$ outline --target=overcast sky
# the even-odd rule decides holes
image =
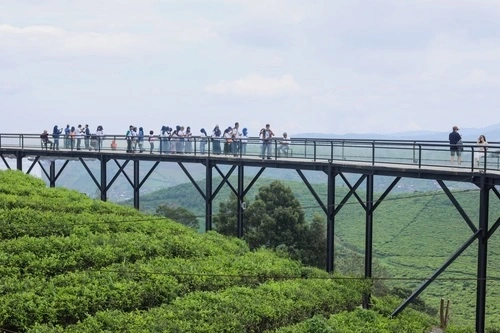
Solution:
[[[413,130],[450,131],[455,124],[461,127],[482,127],[497,123],[500,104],[500,0],[488,0],[219,0],[0,0],[0,132],[38,133],[55,125],[89,124],[91,129],[103,124],[106,133],[124,134],[130,124],[158,131],[162,125],[190,125],[196,135],[201,127],[211,130],[216,123],[225,128],[237,121],[254,136],[268,122],[276,132],[302,133],[307,132],[343,134],[348,133],[391,133]]]

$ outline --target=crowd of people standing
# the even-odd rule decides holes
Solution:
[[[50,140],[48,131],[44,130],[40,136],[43,146],[55,150],[60,150],[60,141],[62,138],[63,144],[63,148],[80,150],[85,149],[90,150],[94,149],[96,150],[102,148],[102,143],[104,136],[103,126],[99,125],[94,132],[91,132],[88,124],[82,126],[80,123],[77,127],[68,125],[64,128],[60,127],[57,125],[54,126],[51,136],[53,140]]]
[[[241,129],[239,123],[235,122],[234,126],[229,126],[222,130],[217,124],[209,134],[205,128],[201,128],[198,135],[199,147],[200,154],[207,154],[208,144],[212,143],[211,153],[218,155],[232,155],[237,156],[247,154],[247,146],[249,138],[249,133],[246,127]],[[168,126],[163,126],[158,137],[160,141],[159,150],[163,153],[178,154],[193,153],[193,134],[190,127],[186,127],[179,125],[175,129]],[[271,159],[272,139],[275,135],[271,129],[270,124],[266,124],[265,128],[260,131],[259,138],[261,145],[260,157]],[[148,139],[150,143],[150,154],[155,148],[155,144],[156,138],[153,131],[150,131]],[[289,138],[280,142],[280,151],[286,144],[287,148],[290,143]],[[134,142],[133,133],[127,141]]]
[[[147,135],[143,128],[130,125],[125,135],[125,139],[127,143],[126,152],[131,153],[137,152],[142,153],[148,150],[151,155],[157,150],[166,154],[188,154],[193,152],[193,138],[197,138],[199,145],[199,151],[202,155],[207,153],[207,145],[211,142],[211,153],[217,155],[221,154],[238,156],[247,154],[247,147],[249,136],[247,128],[240,129],[239,123],[235,121],[234,126],[229,126],[223,130],[217,124],[209,134],[205,129],[201,128],[198,135],[194,135],[190,127],[178,125],[174,129],[168,126],[162,126],[158,136],[151,129]],[[101,125],[97,126],[96,130],[91,132],[88,124],[75,127],[68,124],[64,129],[55,125],[51,134],[53,141],[49,139],[50,135],[46,129],[41,135],[42,147],[47,149],[60,150],[60,139],[63,139],[63,149],[77,149],[98,150],[102,149],[104,138],[104,131]],[[269,124],[267,124],[259,132],[260,149],[259,156],[263,159],[272,159],[273,142],[278,141],[277,152],[281,155],[288,156],[291,141],[286,132],[284,132],[281,139],[277,140]],[[450,163],[455,165],[455,156],[457,165],[461,165],[463,148],[462,137],[459,132],[458,126],[453,126],[452,131],[449,135],[450,151]],[[477,141],[477,147],[474,153],[474,163],[478,168],[484,159],[488,144],[484,135],[480,135]],[[118,146],[114,138],[110,145],[111,150],[116,150]],[[147,138],[150,147],[145,147],[144,143]],[[155,146],[158,141],[160,146]]]
[[[223,130],[217,124],[209,134],[205,129],[201,128],[198,135],[193,134],[191,128],[178,125],[174,128],[167,126],[162,126],[158,135],[151,129],[147,134],[143,128],[130,125],[125,135],[127,153],[142,153],[148,150],[151,155],[158,151],[167,154],[188,154],[193,152],[193,145],[195,136],[199,144],[199,152],[204,155],[208,150],[208,144],[212,144],[211,153],[218,155],[222,154],[238,156],[247,154],[247,147],[249,136],[247,128],[240,129],[239,123],[235,122],[234,126],[229,126]],[[50,140],[48,131],[46,129],[40,136],[43,144],[53,150],[59,150],[59,142],[63,139],[63,148],[81,150],[81,149],[94,150],[101,149],[105,137],[103,128],[100,124],[93,133],[87,125],[78,125],[77,127],[68,125],[63,129],[56,125],[51,135],[54,141]],[[273,146],[272,142],[275,135],[268,123],[259,131],[260,157],[271,159]],[[278,153],[287,155],[291,141],[286,132],[285,132],[279,142]],[[117,150],[116,135],[109,146],[113,150]],[[149,147],[145,146],[145,140],[149,143]]]

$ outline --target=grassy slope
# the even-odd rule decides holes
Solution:
[[[374,257],[385,266],[394,278],[389,284],[415,289],[448,259],[473,233],[446,195],[441,191],[428,191],[436,186],[434,182],[418,180],[417,184],[423,184],[424,192],[417,192],[420,188],[416,185],[414,193],[398,193],[394,191],[380,204],[374,214]],[[475,242],[422,294],[422,298],[438,308],[440,298],[451,299],[451,319],[457,323],[474,324],[474,318],[471,314],[475,307],[475,287],[477,242]],[[337,245],[341,244],[361,254],[364,250],[364,211],[355,198],[351,198],[337,215],[335,228]],[[186,207],[202,218],[204,214],[204,202],[191,184],[183,184],[141,197],[141,208],[152,212],[159,203],[169,203]],[[457,199],[476,226],[478,225],[479,191],[475,189],[469,190],[458,184],[447,184],[451,189],[460,188],[454,193]],[[500,325],[500,314],[497,310],[500,299],[500,282],[491,279],[488,283],[487,319],[490,324]],[[285,183],[290,186],[303,205],[306,217],[310,219],[314,212],[322,213],[316,201],[303,183],[289,181]],[[500,237],[497,233],[492,236],[489,247],[490,254],[488,277],[498,279],[500,272],[496,269],[500,261],[500,243],[495,241]],[[490,201],[490,220],[492,224],[500,215],[500,206],[497,198],[492,195]],[[252,201],[259,187],[269,183],[270,179],[260,178],[246,197]],[[341,202],[348,190],[345,185],[339,183],[336,193],[336,205]],[[226,199],[231,191],[225,186],[217,196],[214,205],[214,212],[218,207],[218,202]],[[316,192],[325,202],[327,189],[325,184],[312,184]],[[365,198],[364,190],[358,190],[359,197]],[[200,186],[204,189],[204,183],[200,182]],[[382,190],[384,186],[377,186]]]
[[[62,332],[67,327],[70,332],[106,331],[160,331],[174,327],[179,332],[196,330],[202,332],[205,325],[209,331],[227,324],[233,327],[254,327],[257,333],[261,327],[273,329],[299,322],[317,314],[325,315],[354,308],[360,301],[360,293],[365,287],[360,282],[344,280],[330,281],[325,272],[309,268],[266,251],[250,252],[244,243],[236,239],[229,239],[214,233],[201,234],[168,220],[145,215],[132,209],[90,199],[84,195],[71,190],[46,188],[42,181],[14,171],[0,172],[0,239],[0,327],[11,331]],[[279,306],[277,311],[273,310],[273,302],[281,302],[286,308]],[[306,278],[294,278],[289,281],[287,277],[310,277]],[[232,311],[217,311],[218,307]],[[331,300],[334,295],[339,302]]]

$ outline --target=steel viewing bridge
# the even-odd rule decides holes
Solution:
[[[334,251],[335,217],[347,201],[353,196],[362,207],[365,213],[365,278],[372,278],[374,212],[402,178],[435,180],[453,204],[471,231],[468,239],[424,282],[393,312],[394,317],[420,294],[468,248],[477,240],[476,332],[484,332],[485,328],[488,241],[500,224],[500,217],[493,221],[489,221],[490,193],[500,199],[500,193],[496,187],[500,182],[500,143],[490,142],[486,154],[481,154],[475,142],[464,142],[461,164],[450,162],[450,146],[448,142],[399,140],[293,138],[285,148],[278,138],[270,142],[270,158],[262,158],[262,142],[257,138],[248,138],[244,154],[240,141],[233,144],[234,150],[227,154],[214,152],[214,144],[224,146],[223,139],[194,137],[188,141],[157,139],[152,155],[147,137],[144,142],[127,142],[126,136],[108,135],[97,140],[82,138],[80,143],[62,137],[58,140],[49,137],[50,143],[43,142],[38,134],[0,134],[0,157],[6,168],[12,169],[11,164],[28,174],[38,165],[46,176],[51,187],[55,187],[58,178],[70,161],[77,161],[81,163],[99,190],[101,200],[107,200],[107,192],[119,176],[123,175],[133,189],[134,207],[139,209],[141,188],[160,163],[177,163],[205,201],[205,230],[212,230],[212,202],[223,186],[227,185],[238,198],[237,217],[237,236],[243,237],[243,225],[244,197],[266,168],[286,169],[295,170],[325,213],[327,220],[327,271],[334,272]],[[473,221],[462,208],[445,181],[475,184],[479,190],[479,221]],[[326,173],[328,189],[326,201],[317,194],[304,174],[305,169]],[[202,190],[184,164],[199,164],[205,167],[206,186]],[[387,176],[395,178],[377,199],[374,198],[374,180],[375,176]],[[338,204],[335,198],[335,189],[338,178],[349,187],[349,192]],[[245,167],[253,167],[259,170],[247,185],[244,180]],[[114,163],[116,173],[108,180],[108,162]],[[99,164],[99,175],[94,174],[89,166],[89,161]],[[352,185],[346,177],[346,173],[359,176],[358,180]],[[214,184],[213,173],[223,178],[219,184]],[[229,178],[236,171],[237,184],[233,185]],[[148,169],[142,180],[139,171],[146,165]],[[50,149],[54,141],[59,141],[59,149]],[[369,294],[364,299],[364,307],[369,307]],[[27,170],[23,170],[23,161],[30,165]],[[357,192],[362,188],[365,199]],[[129,175],[130,168],[125,168],[131,164],[133,173]],[[222,165],[229,168],[227,172],[223,172]]]

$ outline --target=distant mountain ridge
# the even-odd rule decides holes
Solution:
[[[415,131],[399,132],[387,134],[369,133],[365,133],[361,134],[357,133],[337,134],[313,133],[303,133],[295,134],[291,137],[300,138],[323,138],[346,139],[356,139],[397,140],[426,140],[447,141],[449,132],[452,130],[450,125],[450,131]],[[460,133],[462,136],[464,141],[476,141],[479,135],[485,135],[488,142],[500,142],[500,123],[481,128],[460,128]]]

